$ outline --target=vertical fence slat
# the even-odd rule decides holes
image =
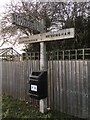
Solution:
[[[20,84],[21,88],[20,86],[21,90],[20,88],[21,94],[21,100],[25,99],[24,98],[24,86],[23,88],[24,84],[24,60],[22,63],[22,71],[21,75]]]
[[[69,104],[69,112],[68,113],[72,115],[72,91],[71,78],[71,61],[68,61],[68,79],[67,84],[70,84],[68,85],[69,89],[68,87],[69,91],[69,100],[68,98]]]
[[[79,88],[80,92],[80,113],[82,116],[82,110],[83,112],[82,108],[83,110],[82,106],[82,102],[83,90],[83,61],[80,61],[80,67],[79,65],[80,69],[80,90]]]
[[[59,85],[60,97],[60,111],[62,112],[63,111],[62,108],[62,100],[63,102],[62,97],[62,76],[61,72],[62,68],[61,65],[61,61],[59,61],[59,82],[60,80]]]
[[[60,85],[59,72],[59,63],[60,62],[56,61],[56,110],[59,111],[60,111],[60,102],[59,104],[60,100],[60,90],[59,85]]]
[[[15,66],[16,64],[16,69],[14,70],[17,70],[16,74],[17,76],[16,82],[17,81],[16,83],[18,84],[16,84],[17,92],[17,97],[16,95],[17,99],[20,99],[20,73],[21,75],[20,66],[20,62],[16,62]]]
[[[88,104],[87,106],[88,102],[88,99],[87,101],[88,97],[88,78],[87,65],[87,61],[84,61],[83,64],[83,69],[84,67],[83,71],[84,69],[83,73],[84,72],[83,76],[84,74],[83,79],[83,89],[82,102],[82,108],[83,106],[82,111],[83,109],[82,114],[83,117],[87,117],[87,113],[88,115],[87,110]]]
[[[15,89],[16,84],[15,80],[16,76],[15,73],[16,75],[15,67],[16,65],[14,61],[13,66],[13,97],[17,98],[16,97],[16,87]]]
[[[75,79],[76,70],[75,69],[75,61],[72,61],[71,65],[72,63],[71,67],[72,65],[71,76],[71,81],[72,93],[71,92],[72,96],[71,94],[72,98],[72,105],[71,103],[72,107],[72,113],[70,114],[75,115],[76,115],[76,92]]]
[[[70,92],[69,88],[70,90],[70,85],[69,72],[69,66],[68,61],[64,62],[66,63],[65,71],[66,71],[65,75],[66,73],[65,84],[66,85],[65,88],[66,89],[65,92],[66,100],[66,104],[64,105],[66,105],[65,109],[68,111],[66,111],[69,115],[70,111]]]
[[[6,74],[5,73],[5,62],[2,62],[2,94],[5,94],[5,83],[6,85],[5,81],[6,83],[5,78]]]
[[[66,96],[65,95],[65,63],[66,62],[62,61],[62,109],[64,113],[66,112],[65,107]]]
[[[21,97],[23,101],[24,99],[25,94],[24,81],[24,71],[25,67],[24,69],[25,65],[25,61],[23,61],[22,68],[22,74],[23,72],[22,77],[21,84],[22,82],[21,91]],[[26,72],[26,71],[25,70],[25,72]]]
[[[15,62],[15,78],[13,79],[15,79],[14,83],[15,87],[15,98],[18,99],[18,65],[17,64],[19,63]]]
[[[18,90],[17,92],[17,87],[18,75],[17,76],[18,70],[18,66],[16,61],[15,64],[15,74],[14,83],[15,95],[16,100],[18,97],[17,98],[17,94]]]
[[[56,65],[56,61],[53,61],[53,86],[54,96],[53,100],[54,98],[54,110],[56,110],[56,101],[57,97],[56,84],[56,78],[57,80],[56,75],[56,70],[57,66]]]
[[[76,86],[76,116],[79,116],[79,111],[80,113],[79,108],[79,104],[80,106],[79,99],[79,61],[76,61],[76,84],[75,82]]]
[[[7,79],[8,79],[7,70],[8,66],[7,61],[5,65],[6,65],[6,78],[5,76],[6,82],[6,95],[8,95],[8,91],[7,86],[8,82]]]
[[[4,73],[5,77],[5,83],[6,81],[5,88],[5,95],[7,95],[7,62],[5,62],[5,75]]]
[[[9,65],[9,73],[10,73],[9,75],[9,79],[10,83],[9,81],[10,89],[10,97],[12,94],[12,62],[10,62]]]
[[[27,98],[29,90],[28,85],[29,87],[28,81],[29,83],[29,79],[28,66],[28,61],[25,62],[24,77],[24,93],[25,91],[24,95],[25,93],[24,100],[28,101],[27,100]]]
[[[88,116],[90,119],[90,72],[89,74],[90,70],[90,62],[89,60],[87,66],[88,64]]]

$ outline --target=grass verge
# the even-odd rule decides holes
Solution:
[[[3,96],[2,99],[2,120],[7,119],[11,120],[13,119],[17,120],[18,118],[20,119],[24,119],[22,120],[27,119],[27,120],[31,119],[29,120],[34,119],[43,119],[41,118],[46,119],[62,120],[80,120],[80,119],[72,117],[68,115],[60,113],[58,113],[50,111],[44,114],[40,113],[37,109],[32,107],[28,104],[25,103],[27,102],[20,101],[16,99],[11,98],[13,97],[7,96]]]

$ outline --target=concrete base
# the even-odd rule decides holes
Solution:
[[[47,110],[47,98],[43,99],[42,98],[39,102],[40,106],[40,111],[41,113],[45,113]]]

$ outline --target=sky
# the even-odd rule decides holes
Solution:
[[[4,10],[5,5],[10,3],[12,1],[10,0],[0,0],[0,12],[1,14]]]
[[[8,44],[4,44],[1,48],[0,46],[0,49],[9,47],[13,47],[14,49],[20,53],[24,52],[22,51],[23,45],[21,45],[17,43],[16,44],[14,47],[12,44],[6,43]],[[5,9],[6,4],[10,4],[11,2],[11,0],[4,0],[0,0],[0,15],[3,13]],[[17,0],[12,0],[14,2],[19,1]],[[0,43],[1,45],[1,41]],[[0,17],[1,17],[2,16],[0,16]]]
[[[13,3],[17,3],[15,2],[20,1],[18,0],[0,0],[0,12],[1,14],[4,10],[4,6],[5,8],[6,4],[10,4],[11,2],[12,1]]]

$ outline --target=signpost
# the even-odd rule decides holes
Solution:
[[[74,38],[74,28],[64,29],[57,32],[50,32],[44,33],[45,31],[45,25],[37,21],[35,21],[31,22],[30,20],[23,17],[24,16],[15,15],[17,14],[12,14],[12,23],[16,25],[28,28],[34,30],[38,31],[43,34],[32,35],[28,37],[23,37],[19,38],[19,44],[26,43],[33,43],[40,42],[40,70],[43,71],[47,71],[47,67],[46,52],[46,43],[44,42],[48,41],[46,42],[51,41],[60,40]],[[47,109],[47,98],[43,99],[41,99],[39,103],[40,103],[40,112],[44,113]]]
[[[45,42],[53,41],[67,39],[74,38],[74,28],[70,28],[68,29],[64,29],[57,32],[50,32],[34,35],[32,35],[28,37],[23,37],[19,38],[19,44],[26,43],[35,43],[40,42],[40,70],[43,71],[47,71],[48,68],[47,67],[46,52],[46,43]],[[40,102],[40,112],[44,113],[47,109],[47,98],[43,99],[41,99]]]
[[[68,28],[70,29],[66,29],[60,30],[56,32],[49,32],[40,34],[32,35],[28,37],[23,37],[19,38],[19,44],[26,43],[26,44],[29,43],[44,42],[49,41],[47,42],[52,41],[53,41],[65,39],[74,38],[74,28]]]
[[[46,30],[43,20],[41,21],[36,20],[34,21],[30,21],[30,19],[24,17],[24,16],[14,13],[12,15],[12,23],[18,26],[20,26],[33,30],[40,32],[43,31],[41,32],[45,32],[45,28]]]

